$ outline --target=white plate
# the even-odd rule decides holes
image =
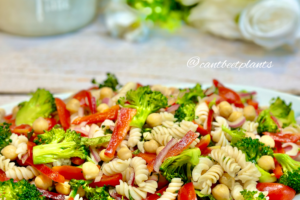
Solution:
[[[292,107],[295,112],[296,117],[300,117],[300,98],[296,96],[284,93],[262,88],[255,87],[249,86],[238,85],[224,84],[228,87],[234,90],[238,91],[243,90],[252,91],[256,91],[257,93],[257,99],[261,106],[262,105],[269,105],[270,100],[273,98],[278,96],[286,101],[287,103],[292,102]],[[11,113],[12,108],[20,102],[16,102],[14,103],[8,104],[1,106],[0,107],[4,108],[5,109],[7,113]],[[166,85],[169,86],[177,87],[181,88],[192,87],[195,85],[193,84],[174,84],[170,85]],[[62,94],[58,94],[54,96],[57,97],[64,99],[67,98],[72,94],[70,93],[66,93]],[[206,88],[211,86],[211,84],[204,84],[202,85],[205,89]],[[300,194],[299,194],[293,199],[296,200],[300,200]]]

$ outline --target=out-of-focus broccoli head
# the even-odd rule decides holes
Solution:
[[[118,80],[115,75],[111,73],[107,73],[107,79],[103,81],[105,82],[101,83],[97,83],[95,79],[92,79],[92,83],[95,84],[97,84],[99,88],[107,87],[112,88],[113,91],[117,91],[118,87],[120,86]]]
[[[22,106],[17,113],[16,118],[16,125],[25,124],[27,124],[32,125],[35,120],[40,117],[44,117],[45,118],[49,116],[50,114],[56,110],[56,107],[55,100],[52,94],[48,91],[44,89],[36,89],[38,90],[34,93],[29,101],[23,103]]]
[[[187,89],[182,90],[180,93],[178,98],[177,99],[177,103],[179,104],[183,104],[192,101],[192,102],[196,102],[199,100],[196,98],[201,97],[201,98],[205,97],[205,95],[202,89],[200,84],[197,83],[195,87]]]
[[[35,185],[31,184],[27,181],[23,179],[23,180],[16,182],[13,181],[13,179],[10,179],[10,180],[2,182],[0,182],[0,199],[13,200],[22,200],[27,199],[42,200],[46,198],[42,196],[41,197],[42,193],[38,191]]]
[[[244,200],[266,200],[266,199],[265,195],[261,192],[260,191],[258,197],[257,195],[258,191],[254,191],[245,190],[241,191],[242,196],[243,194]]]
[[[227,128],[223,125],[222,128],[223,131],[228,134],[232,137],[231,142],[234,143],[235,143],[240,140],[244,138],[245,138],[245,133],[243,129],[239,129],[231,130]]]
[[[45,131],[45,133],[43,134],[39,134],[34,142],[37,144],[55,144],[60,142],[65,138],[65,134],[66,134],[65,130],[60,128],[54,128],[49,131]],[[67,130],[68,133],[71,130]]]
[[[10,137],[12,134],[10,128],[10,124],[4,122],[1,126],[0,124],[0,151],[5,147],[11,143],[12,142],[10,138]]]
[[[257,129],[257,131],[260,135],[261,134],[264,132],[276,133],[278,131],[278,127],[271,117],[269,110],[264,110],[262,111],[261,111],[257,119],[257,121],[259,125]]]
[[[64,158],[79,157],[83,159],[86,159],[88,155],[88,151],[86,147],[82,145],[81,144],[81,139],[80,134],[79,134],[74,131],[68,130],[63,134],[62,129],[60,130],[51,130],[50,132],[54,133],[55,134],[51,134],[55,138],[51,140],[50,134],[48,135],[50,136],[45,136],[45,140],[48,141],[52,142],[52,143],[35,146],[33,149],[33,158],[34,164],[40,164],[53,162],[57,160],[58,159]],[[59,136],[60,134],[64,135],[63,139]],[[48,134],[48,131],[47,133],[44,134]]]
[[[292,188],[298,193],[300,192],[300,162],[298,162],[292,159],[289,155],[276,153],[274,156],[276,159],[281,165],[283,169],[284,174],[280,177],[279,182]]]
[[[273,175],[263,169],[257,165],[256,166],[257,170],[258,169],[261,174],[261,176],[259,178],[259,182],[264,183],[271,183],[276,182],[277,178]]]
[[[286,102],[278,97],[276,99],[272,99],[272,102],[269,109],[272,114],[282,123],[282,126],[283,128],[290,125],[291,124],[296,123],[295,115],[293,110],[292,109],[292,103],[291,103],[288,105],[285,103]]]
[[[199,158],[201,154],[200,149],[198,148],[192,148],[194,149],[189,149],[182,152],[180,155],[171,157],[165,160],[161,166],[160,169],[162,171],[163,177],[164,175],[169,182],[174,178],[181,178],[181,180],[185,183],[186,183],[190,182],[192,169],[195,166],[199,163]]]
[[[90,138],[82,137],[81,140],[81,144],[87,146],[96,146],[94,147],[100,146],[110,141],[111,137],[111,135],[105,135],[107,136],[103,136],[94,138]]]
[[[177,118],[177,121],[181,122],[182,120],[189,121],[193,121],[195,118],[195,104],[192,102],[187,102],[189,103],[185,103],[179,106],[180,107],[176,110],[175,114],[175,118]]]
[[[136,90],[131,90],[126,93],[126,99],[123,97],[118,100],[118,104],[119,104],[123,107],[132,108],[137,110],[137,112],[130,124],[132,126],[141,128],[144,124],[149,114],[153,113],[160,109],[160,108],[164,108],[167,106],[168,102],[167,98],[160,92],[156,91],[152,91],[149,86],[143,86],[145,87],[140,87]],[[129,104],[126,103],[128,100]]]
[[[249,137],[246,137],[234,143],[232,143],[232,146],[236,147],[244,153],[245,153],[247,161],[254,162],[252,163],[257,163],[258,159],[264,155],[274,156],[273,155],[273,150],[269,147],[266,146],[257,139],[253,139]]]

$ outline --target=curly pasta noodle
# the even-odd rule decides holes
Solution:
[[[133,147],[137,145],[137,144],[141,139],[142,134],[141,131],[142,131],[141,128],[135,127],[131,127],[129,134],[128,145],[129,147]]]
[[[294,125],[290,125],[282,129],[282,133],[299,133],[300,131],[300,125],[296,124],[292,124]]]
[[[121,180],[120,179],[120,184],[116,186],[116,192],[121,195],[124,196],[126,196],[129,200],[130,196],[135,200],[141,200],[146,198],[147,196],[147,192],[143,191],[138,188],[131,186]]]
[[[194,181],[198,181],[198,180],[202,174],[203,171],[206,171],[214,165],[214,162],[209,159],[210,158],[205,157],[201,157],[199,160],[199,164],[195,166],[192,172],[192,177]]]
[[[213,165],[208,171],[199,178],[198,183],[200,187],[202,195],[203,194],[210,194],[211,192],[211,188],[212,184],[216,183],[220,178],[223,174],[224,170],[223,169],[220,165]]]
[[[255,134],[257,134],[257,128],[259,124],[256,122],[247,121],[243,124],[242,129],[243,129],[247,132]]]
[[[195,118],[196,123],[203,125],[205,125],[204,128],[206,128],[207,124],[207,120],[209,109],[206,103],[207,102],[202,102],[198,104],[195,110],[195,112],[196,120]]]
[[[213,122],[214,127],[215,125],[215,130],[211,132],[212,138],[213,141],[216,142],[216,146],[225,146],[229,145],[229,143],[228,139],[232,140],[231,139],[231,136],[223,132],[222,128],[223,124],[226,128],[229,128],[227,121],[227,120],[222,117],[218,117],[220,116],[216,117],[216,122]]]
[[[244,184],[247,181],[258,181],[260,176],[261,176],[261,174],[256,167],[254,163],[248,162],[247,162],[245,167],[239,172],[236,178],[237,180],[241,180]]]
[[[131,160],[130,165],[130,166],[134,168],[135,174],[135,181],[138,186],[141,187],[145,186],[145,182],[144,181],[148,179],[149,173],[146,163],[146,162],[143,158],[139,157],[135,157]]]
[[[12,143],[11,144],[16,147],[16,154],[17,154],[19,159],[21,159],[22,156],[27,153],[27,148],[28,138],[24,136],[23,135],[19,136],[13,133],[10,137],[10,138],[12,141]]]
[[[239,182],[235,182],[235,183],[232,190],[231,189],[231,194],[234,200],[244,200],[244,198],[242,194],[241,195],[241,191],[242,191],[244,190],[242,186]]]
[[[39,171],[33,167],[32,166],[22,167],[18,167],[14,166],[13,168],[9,169],[6,171],[6,175],[8,178],[17,179],[19,180],[26,179],[26,180],[31,179],[39,175]]]
[[[158,183],[156,181],[152,180],[149,180],[145,181],[145,186],[137,188],[144,192],[150,193],[153,194],[155,193],[157,188],[158,188]]]
[[[99,125],[93,124],[89,127],[90,126],[86,125],[87,126],[80,128],[87,132],[91,132],[89,133],[93,136],[91,137],[99,137],[104,136],[104,131],[98,126]]]
[[[0,155],[0,169],[4,171],[5,172],[10,169],[12,169],[15,165],[15,163],[14,162],[10,162],[10,159],[6,159],[4,156]]]
[[[137,147],[138,145],[138,150],[143,153],[145,153],[144,146],[144,141],[140,141],[139,143],[138,141]]]
[[[174,178],[170,181],[172,182],[168,185],[168,187],[161,197],[157,200],[175,200],[178,194],[178,192],[182,186],[183,184],[183,183],[180,178]]]
[[[101,127],[103,130],[104,132],[106,129],[110,129],[110,126],[115,126],[115,123],[111,120],[106,119],[101,125]]]
[[[210,156],[219,163],[222,167],[231,177],[235,177],[237,173],[242,168],[236,163],[235,159],[227,155],[227,154],[224,150],[220,149],[214,149],[211,153],[211,155]]]
[[[105,175],[110,176],[115,174],[120,173],[126,170],[128,167],[131,161],[131,159],[125,160],[126,161],[117,158],[107,163],[106,163],[102,166],[102,170]]]
[[[254,196],[257,197],[259,195],[260,191],[256,189],[257,182],[252,180],[248,180],[250,181],[246,181],[244,184],[244,189],[251,191],[255,191],[259,192]],[[267,197],[268,193],[267,191],[266,191],[264,192],[262,192],[265,196],[268,200],[269,198]]]
[[[167,121],[171,122],[175,122],[176,120],[176,119],[172,113],[166,112],[162,112],[158,113],[160,114],[162,118],[162,122],[169,122]]]
[[[128,167],[127,169],[120,173],[122,173],[122,179],[123,181],[128,183],[129,179],[130,181],[131,174],[135,173],[134,172],[134,169],[132,167]]]
[[[159,143],[160,145],[165,146],[166,146],[168,142],[172,139],[172,136],[167,134],[168,135],[164,135],[160,133],[155,133],[157,134],[151,134],[151,139],[152,139]]]
[[[229,145],[221,148],[221,149],[227,153],[227,155],[235,159],[238,164],[239,166],[240,164],[241,168],[244,168],[246,165],[246,157],[244,153],[242,151],[235,147],[233,147]]]

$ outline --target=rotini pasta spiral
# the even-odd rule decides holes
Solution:
[[[141,139],[142,134],[141,132],[142,130],[140,128],[136,127],[131,127],[129,134],[128,145],[129,147],[133,147],[137,145],[137,144]]]
[[[117,158],[107,163],[103,164],[102,169],[103,173],[108,176],[114,175],[115,174],[120,173],[126,170],[128,167],[131,161],[131,159],[125,160],[126,161]]]
[[[183,183],[180,178],[174,178],[170,181],[172,182],[168,185],[168,187],[161,197],[157,200],[175,200],[178,194],[178,192],[183,184]]]
[[[195,114],[196,118],[195,119],[196,123],[201,124],[199,125],[204,125],[204,128],[206,128],[207,124],[207,120],[209,109],[206,103],[207,102],[202,102],[198,104],[195,110]]]
[[[241,168],[244,168],[246,165],[246,157],[244,153],[242,151],[235,147],[233,147],[229,145],[221,148],[221,149],[225,151],[227,154],[229,156],[235,159],[238,164],[239,166],[240,164]]]
[[[90,132],[91,136],[94,137],[99,137],[104,136],[104,132],[98,125],[94,124],[90,125],[92,126],[85,125],[87,126],[80,128],[82,129],[86,131],[86,132]]]
[[[199,160],[199,164],[195,166],[192,172],[192,177],[194,181],[198,181],[198,180],[202,174],[203,171],[206,171],[214,165],[214,162],[209,159],[210,158],[205,157],[201,157]]]
[[[9,178],[15,179],[19,180],[26,179],[26,180],[31,179],[39,175],[39,171],[33,167],[32,166],[22,167],[18,167],[14,166],[13,168],[7,170],[6,172],[6,176]]]
[[[172,136],[167,134],[168,135],[164,135],[160,133],[155,133],[157,134],[153,134],[151,135],[153,140],[157,141],[160,145],[165,146],[166,146],[168,142],[172,139]]]
[[[145,186],[145,182],[144,181],[148,179],[149,173],[148,169],[147,168],[146,162],[143,158],[139,157],[135,157],[131,160],[130,165],[130,166],[134,168],[135,174],[135,181],[138,186],[141,187]]]
[[[241,168],[232,157],[228,156],[224,150],[220,149],[214,149],[211,153],[211,157],[219,163],[222,167],[231,177],[235,177],[237,173]]]
[[[120,179],[120,184],[116,186],[116,192],[121,195],[124,196],[125,196],[129,199],[131,195],[131,197],[135,200],[141,200],[146,198],[148,192],[142,191],[138,188],[131,186],[121,180]],[[129,195],[130,193],[130,196]]]
[[[135,173],[134,172],[134,169],[132,167],[128,167],[127,169],[120,173],[122,173],[122,179],[123,181],[128,183],[129,179],[130,181],[131,174]]]
[[[16,154],[17,154],[19,159],[21,159],[22,156],[27,153],[27,148],[28,138],[22,135],[18,136],[18,135],[13,133],[10,137],[10,138],[12,141],[12,143],[11,144],[16,147]]]
[[[256,167],[254,163],[248,162],[247,162],[245,167],[239,172],[236,178],[237,180],[241,180],[244,184],[247,181],[258,181],[260,176],[261,176],[260,172],[259,171]]]
[[[229,143],[228,139],[232,140],[231,139],[231,136],[222,131],[222,126],[226,126],[224,127],[229,128],[227,121],[227,120],[222,117],[218,116],[217,118],[216,116],[216,122],[213,122],[214,127],[215,125],[215,130],[211,132],[212,138],[213,141],[216,142],[216,146],[225,146],[229,145]]]
[[[213,165],[208,171],[199,178],[198,183],[200,187],[202,195],[203,194],[210,194],[211,192],[211,188],[210,188],[212,185],[213,184],[217,182],[223,174],[224,170],[223,169],[220,165]],[[209,190],[208,188],[209,187]]]
[[[257,128],[259,124],[256,122],[247,121],[242,125],[242,129],[243,129],[247,132],[255,134],[257,134]]]
[[[137,147],[138,145],[138,150],[143,153],[145,153],[144,146],[144,141],[140,141],[139,143],[138,141]]]
[[[152,180],[149,180],[145,181],[145,186],[137,188],[140,190],[144,192],[145,192],[149,193],[154,194],[156,190],[158,187],[158,183],[156,181]]]
[[[244,200],[244,198],[242,194],[241,195],[241,191],[242,191],[244,190],[242,186],[239,182],[235,182],[233,189],[231,190],[231,194],[234,200]]]
[[[285,133],[299,133],[300,131],[300,125],[296,124],[292,124],[294,125],[290,125],[282,129],[282,132]]]
[[[4,156],[0,155],[0,169],[4,171],[5,172],[10,169],[12,169],[15,165],[15,163],[14,162],[10,162],[10,159],[6,159]]]
[[[162,122],[168,122],[166,121],[175,122],[176,120],[176,119],[172,113],[166,112],[161,112],[158,114],[160,114],[162,118]]]
[[[101,125],[102,130],[105,131],[106,129],[110,129],[110,126],[115,126],[115,123],[111,120],[106,119]]]

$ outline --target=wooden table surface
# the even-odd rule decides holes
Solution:
[[[79,31],[59,36],[36,38],[26,38],[0,33],[0,105],[25,99],[28,93],[39,87],[46,88],[55,93],[69,92],[89,87],[91,78],[95,78],[100,81],[104,79],[106,72],[114,72],[122,83],[129,81],[135,81],[145,84],[157,84],[180,83],[184,82],[193,83],[197,82],[208,83],[215,77],[225,83],[250,85],[269,88],[300,95],[300,52],[283,49],[272,51],[267,51],[253,44],[237,41],[231,41],[225,40],[201,33],[191,27],[184,27],[173,34],[159,30],[153,31],[149,40],[139,44],[129,43],[123,40],[111,38],[106,31],[103,21],[100,17],[90,25]],[[230,62],[249,62],[257,62],[272,61],[273,67],[269,69],[202,69],[198,67],[192,68],[187,68],[187,61],[193,56],[199,56],[202,62],[222,62],[226,60]]]

